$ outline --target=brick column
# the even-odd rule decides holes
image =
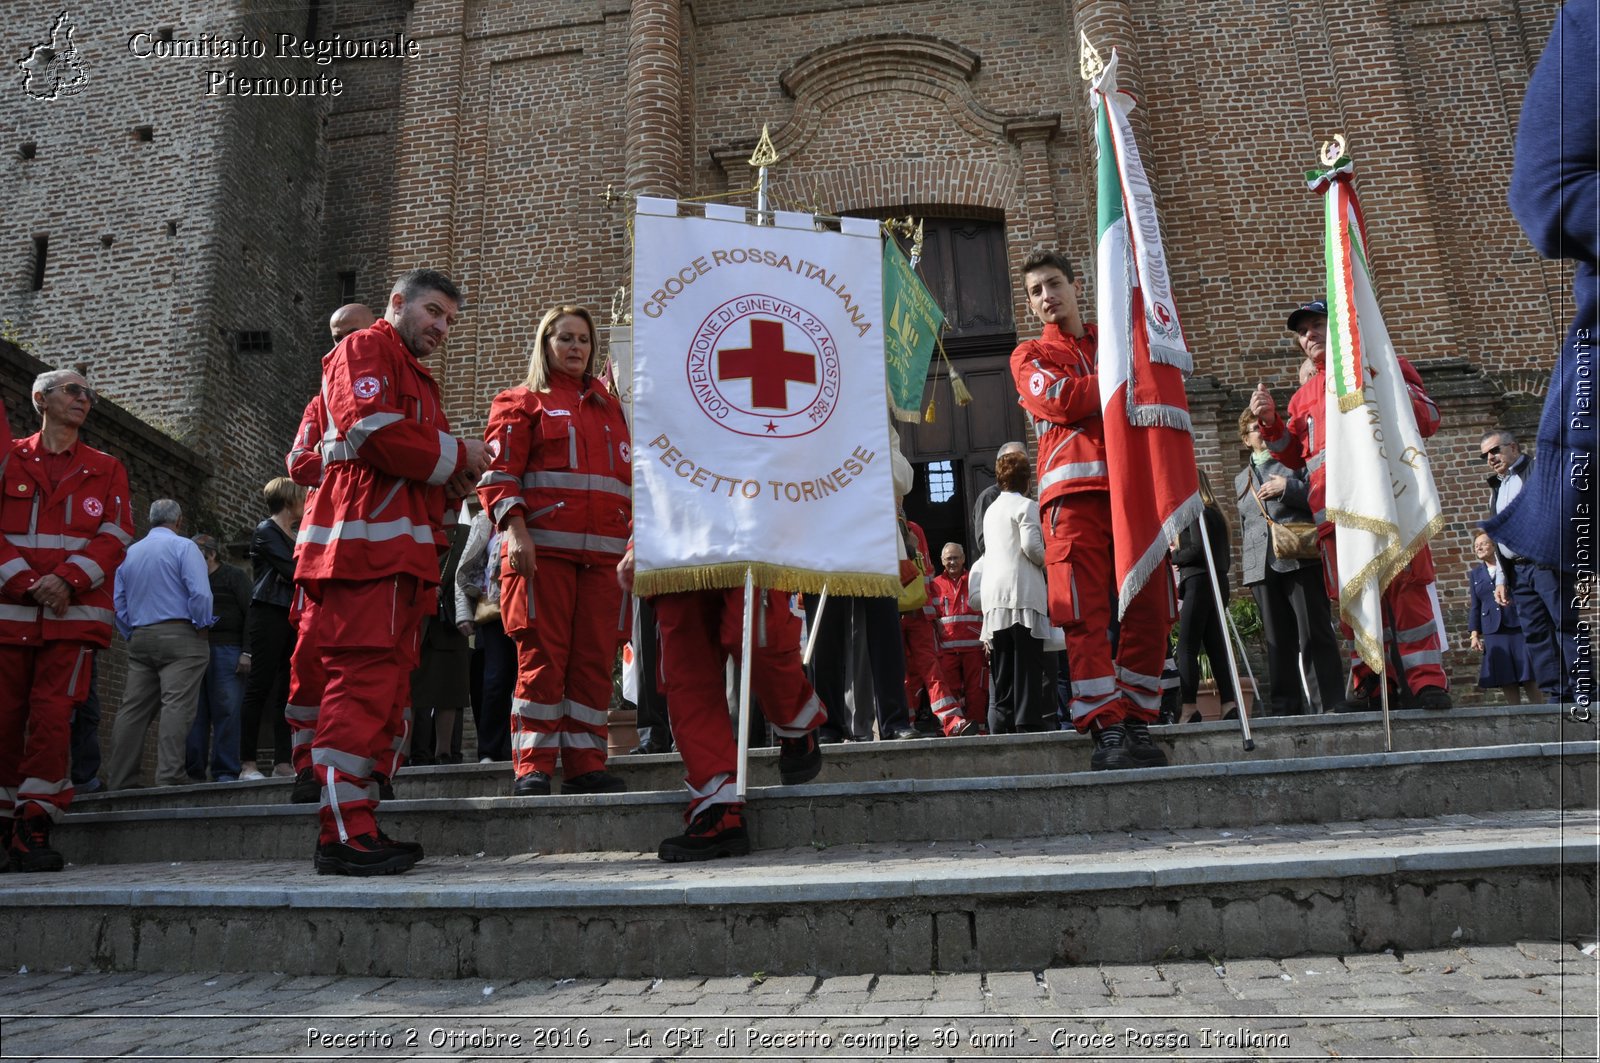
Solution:
[[[680,194],[684,119],[681,68],[681,0],[632,0],[626,95],[626,189],[632,193],[670,195]]]
[[[1074,25],[1077,32],[1085,35],[1103,60],[1109,60],[1114,47],[1119,53],[1118,87],[1141,101],[1130,117],[1136,139],[1143,146],[1148,136],[1143,104],[1147,97],[1144,93],[1138,43],[1131,6],[1126,0],[1072,0]],[[1073,83],[1088,88],[1079,78],[1079,51],[1082,43],[1076,33],[1071,45],[1070,70]],[[1088,145],[1093,145],[1093,115],[1087,108],[1081,112]],[[1141,151],[1149,171],[1148,154]]]

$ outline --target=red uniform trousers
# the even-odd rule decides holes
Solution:
[[[956,697],[965,717],[975,723],[984,722],[987,714],[988,697],[989,665],[982,645],[955,649],[942,649],[938,656],[950,692]]]
[[[502,577],[502,617],[506,632],[516,642],[518,663],[511,718],[514,772],[519,778],[536,770],[553,775],[559,758],[565,779],[604,769],[607,755],[607,713],[612,691],[612,673],[617,651],[626,633],[623,598],[613,565],[584,565],[565,558],[540,554],[531,582],[505,568]]]
[[[1442,640],[1428,587],[1434,572],[1430,551],[1425,546],[1395,577],[1381,597],[1383,616],[1383,641],[1387,655],[1392,644],[1397,650],[1409,692],[1415,695],[1428,686],[1448,691],[1448,678],[1442,667]],[[1322,553],[1325,588],[1332,602],[1339,600],[1335,527],[1331,522],[1319,526],[1318,542]],[[1377,677],[1353,650],[1351,667],[1353,687],[1358,696],[1378,697]],[[1351,627],[1340,619],[1341,636],[1348,642],[1354,637]],[[1398,690],[1398,680],[1391,674],[1390,690]]]
[[[305,588],[313,604],[305,633],[314,644],[326,679],[311,748],[311,765],[322,790],[320,844],[376,832],[377,787],[373,779],[378,754],[390,748],[394,735],[400,732],[404,701],[396,693],[406,686],[417,656],[421,620],[436,600],[431,589],[411,574],[368,581],[319,580]]]
[[[906,664],[905,694],[908,710],[914,713],[919,703],[919,693],[926,688],[931,709],[939,721],[944,735],[951,735],[962,730],[967,721],[946,677],[936,646],[935,621],[920,610],[901,614],[900,621]]]
[[[291,732],[291,760],[297,775],[311,768],[311,747],[316,731],[326,680],[310,617],[316,605],[297,591],[297,604],[290,615],[297,620],[298,632],[295,648],[291,653],[289,686],[284,714]],[[392,779],[408,755],[412,716],[410,702],[410,676],[420,658],[419,650],[410,662],[411,668],[403,673],[403,690],[396,692],[397,702],[401,707],[400,716],[381,737],[372,754],[376,773]]]
[[[1166,566],[1152,574],[1123,617],[1114,661],[1110,633],[1115,597],[1109,495],[1101,490],[1071,493],[1047,504],[1042,513],[1046,550],[1046,568],[1050,621],[1063,628],[1072,680],[1071,716],[1075,729],[1082,733],[1094,726],[1110,726],[1128,719],[1154,721],[1159,713],[1163,664],[1176,611],[1172,579]]]
[[[56,820],[70,806],[74,793],[70,778],[70,718],[74,704],[87,698],[96,646],[83,641],[53,640],[34,646],[0,645],[0,818],[9,818],[25,805],[36,805]]]
[[[311,747],[315,734],[326,678],[322,671],[319,651],[314,640],[315,630],[310,616],[315,607],[297,587],[289,618],[297,628],[296,643],[290,657],[290,675],[284,715],[291,733],[291,759],[297,774],[311,768]]]
[[[715,804],[740,804],[736,793],[737,743],[731,726],[725,687],[726,660],[738,658],[742,648],[744,591],[738,589],[661,595],[653,599],[660,640],[662,679],[673,737],[684,762],[691,801],[686,821]],[[798,645],[801,621],[789,611],[787,593],[770,589],[761,595],[752,646],[751,692],[778,737],[800,738],[826,721],[827,712],[802,670]]]

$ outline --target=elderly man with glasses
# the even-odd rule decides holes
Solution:
[[[1574,702],[1578,695],[1578,623],[1573,576],[1554,566],[1538,563],[1503,544],[1496,544],[1502,562],[1496,570],[1494,598],[1503,608],[1514,599],[1535,680],[1550,702]],[[1479,450],[1490,474],[1487,478],[1490,494],[1487,517],[1491,519],[1511,505],[1532,479],[1532,457],[1522,452],[1514,434],[1503,429],[1493,429],[1483,436]]]
[[[94,393],[80,374],[60,369],[40,375],[32,386],[32,403],[41,416],[41,431],[10,446],[0,460],[0,699],[0,832],[12,871],[60,871],[65,860],[50,844],[50,828],[72,802],[73,790],[69,776],[70,721],[73,705],[88,696],[94,652],[110,644],[114,575],[133,536],[127,472],[118,460],[80,441],[79,432],[95,401]]]

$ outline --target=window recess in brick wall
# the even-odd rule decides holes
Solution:
[[[33,237],[33,267],[31,283],[31,289],[35,291],[41,290],[44,284],[48,250],[48,237],[41,235]]]
[[[342,271],[337,274],[338,289],[339,293],[338,300],[339,305],[344,305],[355,301],[356,295],[356,273],[352,271]]]
[[[235,333],[235,354],[248,354],[269,353],[272,349],[272,339],[270,330],[240,330]]]
[[[153,141],[153,126],[147,125],[135,126],[132,131],[133,139],[138,142],[147,143]]]
[[[31,160],[35,158],[37,154],[37,147],[35,143],[31,142],[20,144],[19,151],[20,157],[25,160]]]

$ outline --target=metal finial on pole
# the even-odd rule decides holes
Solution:
[[[768,126],[764,123],[761,135],[751,157],[748,161],[749,166],[757,169],[757,224],[765,224],[768,212],[768,168],[776,164],[780,158],[770,137]]]
[[[1333,167],[1345,156],[1347,148],[1347,142],[1343,135],[1335,133],[1331,141],[1323,143],[1319,155],[1319,159],[1324,166]]]
[[[1097,79],[1104,70],[1105,64],[1098,52],[1092,45],[1084,32],[1080,31],[1080,75],[1084,81],[1091,82]]]

